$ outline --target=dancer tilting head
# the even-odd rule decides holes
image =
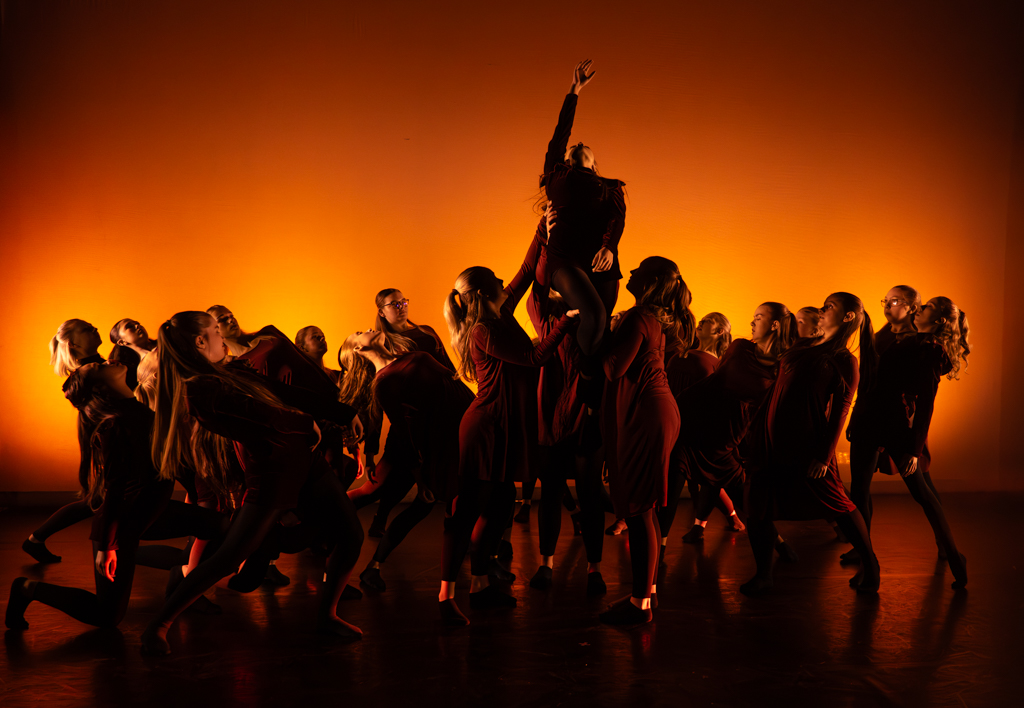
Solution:
[[[806,306],[797,311],[796,315],[797,329],[797,337],[802,338],[807,338],[819,336],[819,331],[820,311],[818,307],[812,306]]]
[[[147,331],[138,321],[129,318],[125,318],[117,322],[111,329],[109,336],[111,342],[114,346],[109,357],[110,361],[118,361],[127,367],[126,383],[133,391],[139,381],[137,370],[141,362],[156,346],[156,341],[149,338]]]
[[[230,469],[229,456],[236,455],[246,476],[243,501],[222,544],[181,581],[142,635],[144,653],[169,654],[166,632],[178,615],[209,587],[236,569],[260,544],[285,511],[297,505],[313,459],[311,448],[320,438],[312,416],[284,404],[275,393],[293,396],[289,403],[319,403],[300,390],[280,384],[243,368],[220,366],[227,350],[216,319],[203,312],[179,312],[159,328],[159,367],[152,453],[164,475],[172,475],[179,466],[193,459],[198,475],[216,481],[223,470]],[[317,629],[349,639],[360,638],[360,630],[337,617],[336,607],[345,579],[329,562],[327,584],[321,595]],[[352,410],[345,407],[336,414],[343,417]]]
[[[593,151],[582,143],[568,148],[579,93],[592,79],[595,72],[590,72],[591,61],[587,60],[575,66],[569,92],[563,102],[554,134],[548,145],[540,185],[543,191],[541,201],[557,210],[558,222],[542,244],[536,268],[536,281],[543,287],[551,286],[559,292],[571,308],[580,309],[580,324],[576,340],[586,356],[595,353],[607,327],[608,316],[615,304],[621,272],[618,261],[618,244],[623,232],[625,215],[624,182],[599,176]]]
[[[901,475],[913,497],[922,507],[935,535],[940,558],[945,558],[954,577],[953,588],[963,588],[967,583],[966,560],[957,548],[938,496],[929,474],[931,457],[927,441],[938,385],[943,376],[955,380],[970,351],[967,317],[949,298],[937,296],[915,310],[914,322],[916,330],[889,343],[880,359],[876,384],[858,404],[856,426],[851,435],[851,461],[855,449],[858,454],[860,489],[864,495],[882,449],[885,455],[883,471]]]
[[[56,375],[65,378],[81,366],[91,363],[100,363],[106,361],[97,351],[102,341],[98,331],[92,324],[80,319],[71,319],[62,323],[49,343],[50,363]],[[45,545],[46,540],[55,533],[93,516],[93,510],[84,498],[65,505],[52,515],[23,542],[22,549],[40,563],[55,563],[61,561],[61,557],[50,552]],[[89,464],[84,456],[80,459],[79,472],[79,483],[84,495],[88,487]],[[79,445],[82,450],[87,450],[92,429],[88,421],[84,428],[79,424]],[[68,386],[65,381],[65,393]]]
[[[297,332],[295,338],[295,345],[315,362],[321,366],[335,384],[340,386],[342,376],[342,372],[326,366],[323,360],[328,351],[328,345],[322,329],[313,325],[304,327]]]
[[[514,509],[515,481],[525,479],[534,460],[537,437],[537,368],[553,355],[577,311],[568,311],[536,347],[514,317],[514,309],[532,282],[535,262],[527,260],[506,289],[490,269],[476,265],[461,272],[443,308],[451,336],[451,343],[460,360],[458,370],[463,377],[478,384],[478,393],[460,423],[460,473],[458,503],[445,531],[441,589],[438,596],[442,618],[450,624],[469,624],[454,601],[455,583],[472,537],[472,584],[469,605],[475,609],[514,607],[517,601],[490,584],[491,559]]]
[[[378,473],[384,478],[382,502],[398,504],[415,483],[418,491],[413,503],[388,526],[368,566],[360,575],[362,583],[382,592],[387,587],[380,575],[380,566],[413,528],[429,514],[436,500],[450,502],[457,492],[459,457],[459,424],[473,397],[471,390],[428,353],[423,351],[393,353],[383,332],[371,330],[350,335],[343,344],[341,356],[350,363],[345,383],[358,381],[363,388],[363,395],[369,397],[371,410],[378,408],[387,414],[391,427]]]
[[[666,505],[670,456],[679,432],[679,411],[668,384],[664,368],[664,353],[669,341],[673,348],[687,348],[694,337],[695,322],[689,307],[691,295],[674,262],[661,257],[649,257],[632,272],[626,289],[636,297],[636,304],[619,319],[604,361],[604,369],[610,383],[606,388],[603,406],[603,429],[608,467],[608,484],[616,515],[626,520],[629,532],[633,593],[600,616],[602,622],[614,624],[633,624],[651,621],[661,536],[654,508]]]
[[[79,427],[89,443],[83,448],[83,460],[89,470],[84,502],[98,508],[91,536],[95,569],[96,593],[20,578],[13,583],[6,616],[6,626],[12,629],[25,629],[24,610],[33,599],[55,608],[84,623],[106,627],[117,626],[127,610],[141,538],[155,539],[178,537],[194,534],[209,539],[223,530],[226,519],[219,514],[170,500],[174,479],[157,472],[150,457],[150,434],[154,414],[135,399],[125,381],[127,367],[117,362],[87,364],[76,369],[68,378],[65,388],[67,398],[79,411]]]
[[[858,297],[839,291],[829,296],[820,311],[822,336],[797,342],[781,359],[779,375],[766,405],[760,445],[750,483],[748,533],[757,566],[757,575],[740,589],[747,595],[759,595],[772,590],[773,545],[777,537],[774,519],[834,518],[865,560],[861,571],[850,583],[858,592],[876,593],[879,586],[879,569],[864,520],[847,495],[839,475],[835,450],[851,403],[860,385],[865,391],[873,381],[877,364],[870,318]],[[854,335],[858,335],[859,363],[846,346]]]

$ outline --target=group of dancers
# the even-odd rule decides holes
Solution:
[[[600,176],[590,147],[568,144],[579,94],[595,75],[587,61],[577,64],[540,177],[542,214],[522,266],[507,285],[485,266],[464,269],[442,305],[454,361],[434,328],[412,322],[410,300],[395,287],[377,293],[375,326],[344,338],[335,371],[324,362],[329,346],[320,327],[304,327],[291,339],[272,325],[247,333],[227,306],[176,313],[161,325],[154,340],[137,320],[121,319],[109,331],[114,350],[105,361],[97,328],[79,318],[63,322],[50,344],[51,362],[78,414],[81,499],[60,509],[24,541],[23,549],[41,564],[61,561],[44,544],[53,533],[91,517],[96,593],[18,577],[12,585],[5,620],[9,629],[27,629],[26,610],[36,600],[96,626],[117,626],[126,612],[136,564],[169,570],[165,603],[141,634],[144,654],[168,654],[167,629],[184,610],[219,611],[203,594],[224,578],[231,589],[248,593],[264,582],[289,583],[274,564],[279,555],[309,549],[327,559],[316,619],[317,630],[349,641],[363,633],[338,615],[339,601],[363,596],[350,582],[365,537],[356,509],[379,501],[369,534],[381,540],[359,579],[364,588],[386,592],[382,569],[392,551],[439,504],[445,511],[438,613],[447,625],[470,624],[454,592],[466,555],[471,559],[470,609],[513,608],[510,532],[518,483],[542,485],[538,514],[541,563],[529,584],[540,591],[550,588],[563,505],[576,508],[567,481],[574,480],[579,512],[572,516],[586,545],[589,596],[608,591],[601,573],[605,513],[611,512],[628,535],[632,592],[600,615],[602,623],[627,625],[651,622],[657,603],[657,581],[682,488],[688,484],[696,518],[682,540],[699,544],[714,508],[721,509],[733,531],[747,531],[757,570],[739,590],[750,597],[772,592],[774,554],[793,555],[775,527],[776,520],[828,519],[853,548],[841,560],[861,566],[849,583],[859,593],[877,593],[881,574],[870,538],[870,482],[875,471],[901,475],[931,524],[957,589],[967,585],[966,558],[958,551],[930,476],[927,436],[940,378],[957,378],[969,353],[967,316],[946,296],[924,301],[909,285],[894,286],[882,300],[887,323],[876,333],[860,298],[846,292],[830,293],[822,306],[791,310],[775,301],[754,309],[750,339],[733,339],[730,320],[715,311],[697,321],[690,309],[692,295],[675,262],[657,255],[642,260],[626,281],[635,306],[612,316],[622,275],[617,254],[626,212],[623,182]],[[849,494],[839,476],[835,450],[856,395],[848,432],[852,481]],[[523,297],[538,337],[532,340],[512,314]],[[139,541],[188,537],[185,549]],[[390,512],[415,488],[414,500],[388,523]],[[186,502],[171,499],[175,481],[186,490]],[[381,453],[383,417],[390,423]]]

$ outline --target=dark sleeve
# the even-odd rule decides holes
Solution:
[[[825,434],[821,440],[812,445],[812,458],[826,465],[833,458],[848,413],[853,401],[859,381],[858,361],[851,354],[839,359],[836,363],[838,369],[833,381],[828,419]]]
[[[131,473],[130,449],[128,434],[115,424],[105,426],[99,434],[99,449],[93,451],[102,459],[103,471],[104,499],[101,507],[94,517],[90,539],[96,542],[101,550],[117,550],[116,539],[120,517],[123,511],[128,478]]]
[[[384,412],[382,407],[378,407],[377,412],[367,416],[368,420],[364,422],[364,445],[363,450],[364,456],[368,459],[378,454],[380,450],[380,438],[382,433]]]
[[[505,289],[508,294],[507,304],[513,311],[535,280],[536,267],[540,251],[540,239],[546,232],[546,222],[542,219],[521,266]]]
[[[564,162],[567,145],[573,126],[575,112],[578,101],[578,95],[569,92],[564,99],[553,137],[549,143],[544,162],[543,174],[546,175],[551,172],[555,165]]]
[[[417,466],[420,462],[420,455],[414,440],[406,408],[401,404],[399,395],[392,391],[390,387],[385,386],[374,392],[380,407],[387,415],[391,426],[388,434],[385,451],[391,463],[407,464],[411,466]]]
[[[275,434],[296,434],[311,433],[313,429],[313,419],[305,413],[266,403],[229,387],[213,376],[197,376],[185,381],[185,395],[189,413],[205,428],[216,434],[247,445],[260,447],[265,445],[268,437]]]
[[[610,213],[606,231],[602,238],[603,246],[616,253],[623,231],[626,208],[623,188],[621,184],[609,192],[609,203]]]
[[[556,351],[572,321],[567,317],[561,317],[547,336],[534,346],[531,341],[522,346],[517,336],[515,343],[501,332],[501,326],[490,328],[484,325],[479,325],[472,330],[473,345],[493,357],[514,364],[525,366],[538,367],[545,363]]]
[[[624,316],[622,321],[613,334],[613,338],[611,346],[604,358],[603,365],[606,377],[611,381],[623,377],[638,353],[644,341],[644,334],[642,330],[642,316],[635,310],[631,310]]]
[[[923,454],[934,409],[934,403],[941,377],[943,355],[937,347],[925,345],[913,376],[909,382],[915,399],[915,405],[911,436],[911,455],[919,457]]]
[[[440,364],[441,364],[451,372],[456,373],[456,367],[451,361],[442,340],[433,328],[427,325],[417,325],[424,331],[435,338],[438,356],[436,358]]]
[[[342,426],[349,425],[357,412],[354,408],[337,400],[338,389],[333,384],[328,388],[309,389],[304,387],[285,383],[274,378],[262,375],[243,365],[232,363],[232,370],[254,379],[265,387],[285,404],[319,419],[327,420]]]

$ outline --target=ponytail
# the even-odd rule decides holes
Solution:
[[[458,277],[454,287],[445,299],[443,313],[450,335],[450,342],[459,359],[457,375],[471,382],[476,381],[476,372],[471,349],[471,332],[481,319],[482,299],[478,292],[481,288],[489,285],[489,281],[495,277],[490,269],[480,266],[473,266],[463,271]]]
[[[873,327],[869,313],[865,309],[859,332],[859,373],[858,396],[862,395],[874,386],[878,365],[878,355],[876,347]]]
[[[762,303],[760,307],[767,307],[770,311],[770,317],[773,322],[778,322],[779,326],[767,350],[768,355],[777,360],[781,358],[792,346],[798,338],[798,325],[795,315],[782,303],[769,301]]]

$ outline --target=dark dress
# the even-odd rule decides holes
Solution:
[[[850,501],[839,475],[835,450],[859,381],[858,361],[846,348],[831,354],[826,346],[798,343],[781,358],[779,375],[766,405],[764,436],[765,465],[753,478],[751,485],[751,507],[754,518],[789,519],[831,518],[836,515],[856,511],[856,506]],[[817,479],[807,478],[807,471],[812,460],[827,465],[826,475]]]
[[[387,438],[385,455],[391,463],[417,469],[417,482],[424,484],[437,499],[448,501],[457,495],[459,460],[459,428],[463,415],[474,399],[472,391],[460,380],[453,379],[449,370],[435,360],[429,353],[418,351],[405,354],[376,374],[373,394],[391,422],[391,431]]]
[[[534,466],[538,433],[537,404],[538,368],[552,357],[570,325],[570,320],[562,316],[536,347],[514,317],[514,309],[532,282],[532,275],[522,268],[505,290],[508,296],[498,318],[478,322],[471,332],[471,352],[477,376],[478,392],[462,420],[460,428],[460,475],[471,475],[481,480],[500,481],[525,481]]]
[[[864,436],[887,453],[885,472],[897,475],[899,462],[906,456],[918,457],[918,469],[922,472],[929,472],[930,456],[927,444],[927,437],[934,408],[934,401],[941,378],[951,370],[952,365],[940,342],[932,334],[914,334],[900,339],[888,347],[879,365],[877,381],[858,434]]]
[[[554,229],[550,239],[545,238],[536,269],[536,281],[543,286],[550,285],[552,275],[564,265],[575,266],[588,275],[594,283],[622,279],[618,256],[618,244],[624,229],[625,210],[624,183],[618,180],[600,177],[591,169],[570,166],[563,161],[572,128],[578,97],[571,93],[565,97],[553,138],[549,143],[540,184],[557,213],[558,228]],[[594,273],[591,266],[594,256],[603,247],[608,248],[615,256],[609,271]]]
[[[679,410],[669,387],[664,366],[664,335],[657,320],[634,307],[626,312],[613,336],[612,344],[604,359],[604,371],[611,384],[605,385],[603,405],[603,431],[609,473],[608,482],[615,513],[620,518],[636,516],[666,503],[668,492],[668,470],[672,451],[680,429]]]
[[[775,379],[778,366],[759,359],[757,345],[749,339],[739,339],[733,341],[711,375],[682,390],[673,388],[679,408],[681,421],[680,434],[673,460],[687,478],[709,483],[716,487],[725,487],[743,477],[744,469],[739,449],[750,428],[751,422]]]
[[[260,401],[211,374],[192,378],[185,381],[185,397],[189,414],[208,430],[231,440],[245,476],[244,503],[276,509],[288,509],[297,506],[300,491],[307,478],[312,457],[311,448],[316,442],[312,417],[299,411]]]

